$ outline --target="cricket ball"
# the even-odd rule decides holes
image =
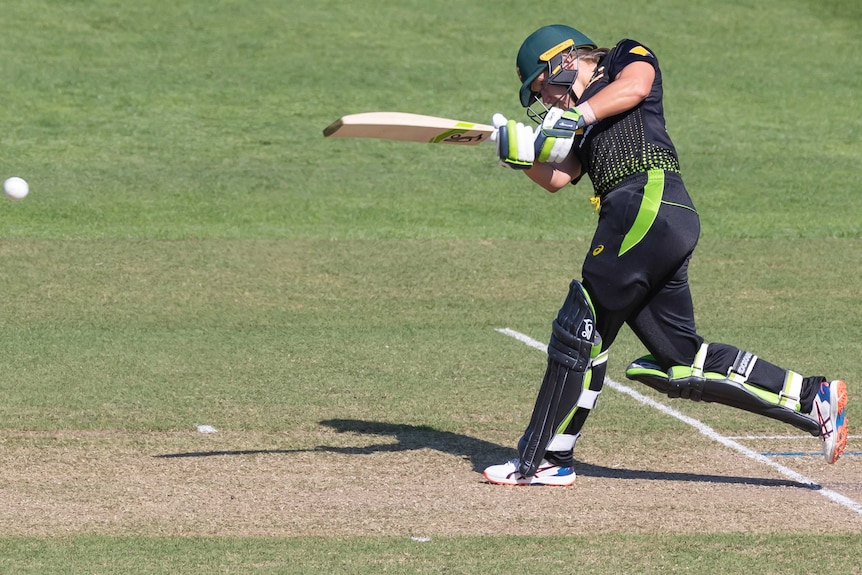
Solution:
[[[4,181],[3,188],[5,195],[12,200],[20,200],[26,197],[29,192],[29,185],[23,178],[17,177],[10,177]]]

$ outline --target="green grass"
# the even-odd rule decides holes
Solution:
[[[580,242],[405,240],[265,240],[149,241],[124,239],[107,242],[89,240],[8,240],[0,244],[0,290],[17,295],[0,301],[4,337],[0,349],[6,369],[0,419],[8,429],[50,430],[59,427],[80,429],[179,430],[202,418],[232,429],[281,429],[286,421],[306,427],[333,416],[359,417],[382,396],[388,397],[380,415],[390,420],[459,430],[477,420],[507,421],[506,412],[525,409],[537,374],[544,357],[495,333],[494,328],[512,327],[544,341],[568,280],[587,244]],[[715,341],[731,341],[801,370],[858,377],[858,318],[862,307],[851,286],[842,282],[847,270],[861,267],[859,240],[786,240],[778,251],[769,240],[704,240],[703,256],[693,262],[693,287],[698,306],[702,334]],[[610,376],[621,382],[625,365],[643,350],[626,337],[612,351]],[[751,285],[737,287],[737,268],[745,267]],[[800,300],[818,308],[816,316],[798,310]],[[506,390],[491,406],[482,397]],[[544,257],[548,252],[564,254],[562,262]],[[429,382],[417,391],[414,380]],[[511,421],[513,433],[522,422]]]
[[[278,574],[302,574],[320,571],[337,574],[374,573],[494,573],[534,571],[537,567],[568,572],[575,566],[579,572],[602,573],[701,573],[701,565],[711,565],[710,574],[727,575],[744,572],[789,575],[811,573],[811,565],[832,573],[859,573],[858,567],[848,566],[845,558],[862,550],[858,541],[848,547],[844,537],[820,537],[814,546],[808,538],[797,536],[768,537],[722,534],[681,545],[679,538],[663,536],[588,536],[559,538],[550,546],[547,540],[524,537],[511,546],[505,538],[487,537],[465,538],[442,537],[423,542],[404,538],[334,538],[250,539],[190,538],[170,540],[92,537],[42,541],[7,539],[0,542],[0,566],[5,573],[26,574],[52,573],[58,575],[87,573],[152,575],[165,573]],[[792,557],[783,551],[794,548]],[[12,559],[27,556],[27,560]]]
[[[343,113],[392,109],[487,122],[493,112],[519,115],[513,57],[525,34],[550,21],[567,21],[606,46],[625,36],[639,39],[658,52],[664,74],[668,128],[680,151],[684,175],[703,219],[703,240],[690,270],[700,328],[707,338],[739,344],[789,368],[844,376],[857,396],[862,350],[855,273],[862,268],[862,185],[859,180],[862,122],[854,107],[862,82],[857,46],[862,13],[856,0],[611,1],[584,11],[541,10],[508,0],[489,5],[448,0],[347,2],[146,0],[132,4],[118,1],[5,0],[0,58],[0,178],[18,174],[31,182],[30,198],[0,205],[0,431],[84,430],[176,431],[207,421],[226,429],[288,432],[338,418],[421,425],[458,433],[520,432],[544,361],[542,355],[493,331],[506,325],[543,341],[570,278],[576,277],[594,225],[588,182],[552,196],[496,165],[491,148],[460,149],[368,140],[329,141],[321,129]],[[595,572],[802,573],[820,555],[806,535],[609,535],[549,539],[446,537],[425,544],[390,538],[19,538],[0,533],[0,569],[5,573],[148,573],[439,572],[484,573],[546,564]],[[720,432],[785,430],[769,421],[678,402]],[[642,413],[626,399],[605,392],[590,433],[614,433],[616,414]],[[858,528],[825,540],[837,550],[822,571],[855,572],[837,558],[859,555]],[[643,351],[628,333],[612,350],[610,376],[622,382],[625,363]],[[667,419],[651,412],[638,421],[645,433],[662,433]],[[853,402],[849,417],[862,422],[862,411]]]

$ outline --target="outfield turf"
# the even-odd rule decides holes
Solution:
[[[702,217],[703,235],[690,272],[699,328],[708,339],[737,344],[784,366],[848,380],[850,425],[862,421],[862,310],[855,281],[862,264],[859,95],[862,73],[858,52],[862,9],[856,0],[665,0],[540,8],[506,0],[490,4],[434,0],[319,1],[5,0],[0,62],[0,180],[16,174],[30,181],[30,197],[0,204],[0,569],[4,573],[492,573],[546,569],[603,573],[861,573],[862,463],[856,426],[845,458],[829,468],[813,455],[819,443],[777,423],[718,406],[667,400],[624,378],[624,367],[644,350],[627,331],[612,349],[608,375],[800,475],[794,477],[721,445],[692,428],[613,389],[606,389],[579,445],[579,482],[570,490],[514,490],[485,485],[479,471],[510,456],[529,414],[544,367],[544,354],[496,330],[506,327],[543,342],[595,226],[589,182],[552,196],[496,164],[492,147],[464,148],[366,140],[325,140],[321,130],[342,114],[391,109],[487,123],[494,111],[521,118],[513,59],[523,37],[547,22],[574,24],[603,46],[631,36],[655,50],[663,69],[668,127],[681,155],[684,176]]]

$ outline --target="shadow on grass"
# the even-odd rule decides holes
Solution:
[[[474,470],[479,474],[487,466],[505,461],[518,455],[513,448],[504,446],[461,434],[437,430],[431,427],[360,420],[333,419],[321,421],[320,424],[341,433],[384,436],[396,441],[354,447],[320,446],[308,449],[230,450],[165,454],[153,456],[162,459],[200,457],[321,452],[358,455],[431,449],[457,456],[470,462]],[[580,476],[615,479],[647,480],[749,485],[772,487],[791,487],[816,490],[822,486],[787,480],[674,472],[606,467],[577,461],[574,468]]]

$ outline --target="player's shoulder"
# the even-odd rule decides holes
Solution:
[[[633,39],[626,38],[621,40],[615,44],[611,51],[619,57],[637,57],[645,59],[657,59],[653,51],[643,43]]]
[[[642,43],[636,40],[630,39],[623,39],[616,43],[606,56],[605,64],[611,77],[615,77],[623,68],[632,63],[641,61],[650,63],[658,72],[658,61],[652,50]]]

